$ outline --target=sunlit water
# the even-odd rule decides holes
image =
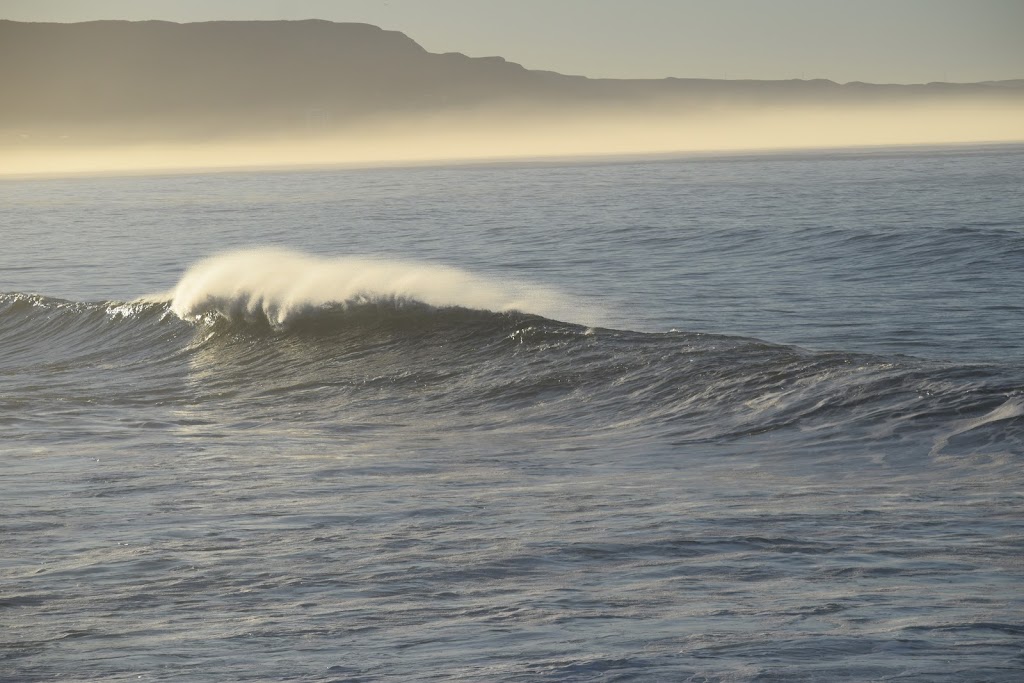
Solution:
[[[1024,673],[1024,471],[1024,147],[1001,146],[708,157],[639,161],[21,180],[0,186],[0,680],[374,680],[1018,681]]]

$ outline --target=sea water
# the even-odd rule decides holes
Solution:
[[[1003,145],[363,169],[335,169],[4,180],[0,189],[0,681],[285,680],[1018,681],[1024,673],[1024,146]]]

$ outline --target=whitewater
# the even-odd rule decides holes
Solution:
[[[170,300],[171,309],[184,320],[214,313],[227,318],[262,322],[283,328],[301,317],[316,317],[326,308],[346,308],[370,304],[383,304],[397,307],[420,304],[435,308],[461,308],[490,311],[528,310],[537,314],[566,319],[581,312],[564,302],[558,293],[522,283],[492,282],[455,268],[409,262],[345,258],[324,259],[284,249],[262,248],[225,253],[207,259],[191,267],[171,293],[144,297],[142,301]]]
[[[1024,146],[996,145],[465,166],[3,180],[0,228],[0,681],[283,680],[1018,681],[1024,673],[1024,516],[1024,221]]]

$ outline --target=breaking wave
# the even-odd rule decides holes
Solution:
[[[230,320],[267,323],[276,327],[286,327],[321,313],[363,308],[421,310],[425,307],[436,309],[456,308],[496,312],[523,311],[558,320],[574,319],[584,324],[594,324],[594,312],[572,302],[568,297],[550,289],[517,281],[487,279],[456,268],[412,262],[358,258],[322,258],[283,249],[263,248],[230,252],[210,257],[189,268],[172,292],[145,298],[149,301],[168,301],[175,314],[186,320],[217,314]]]

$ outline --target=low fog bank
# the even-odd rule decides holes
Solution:
[[[1024,101],[958,99],[945,102],[848,106],[707,107],[699,111],[663,109],[652,111],[600,108],[568,111],[530,110],[519,107],[489,107],[469,111],[385,117],[334,127],[316,120],[300,133],[269,132],[173,141],[180,133],[164,126],[156,130],[86,129],[51,138],[9,137],[0,147],[0,176],[288,167],[293,166],[406,164],[534,158],[905,145],[1010,142],[1024,141]]]

